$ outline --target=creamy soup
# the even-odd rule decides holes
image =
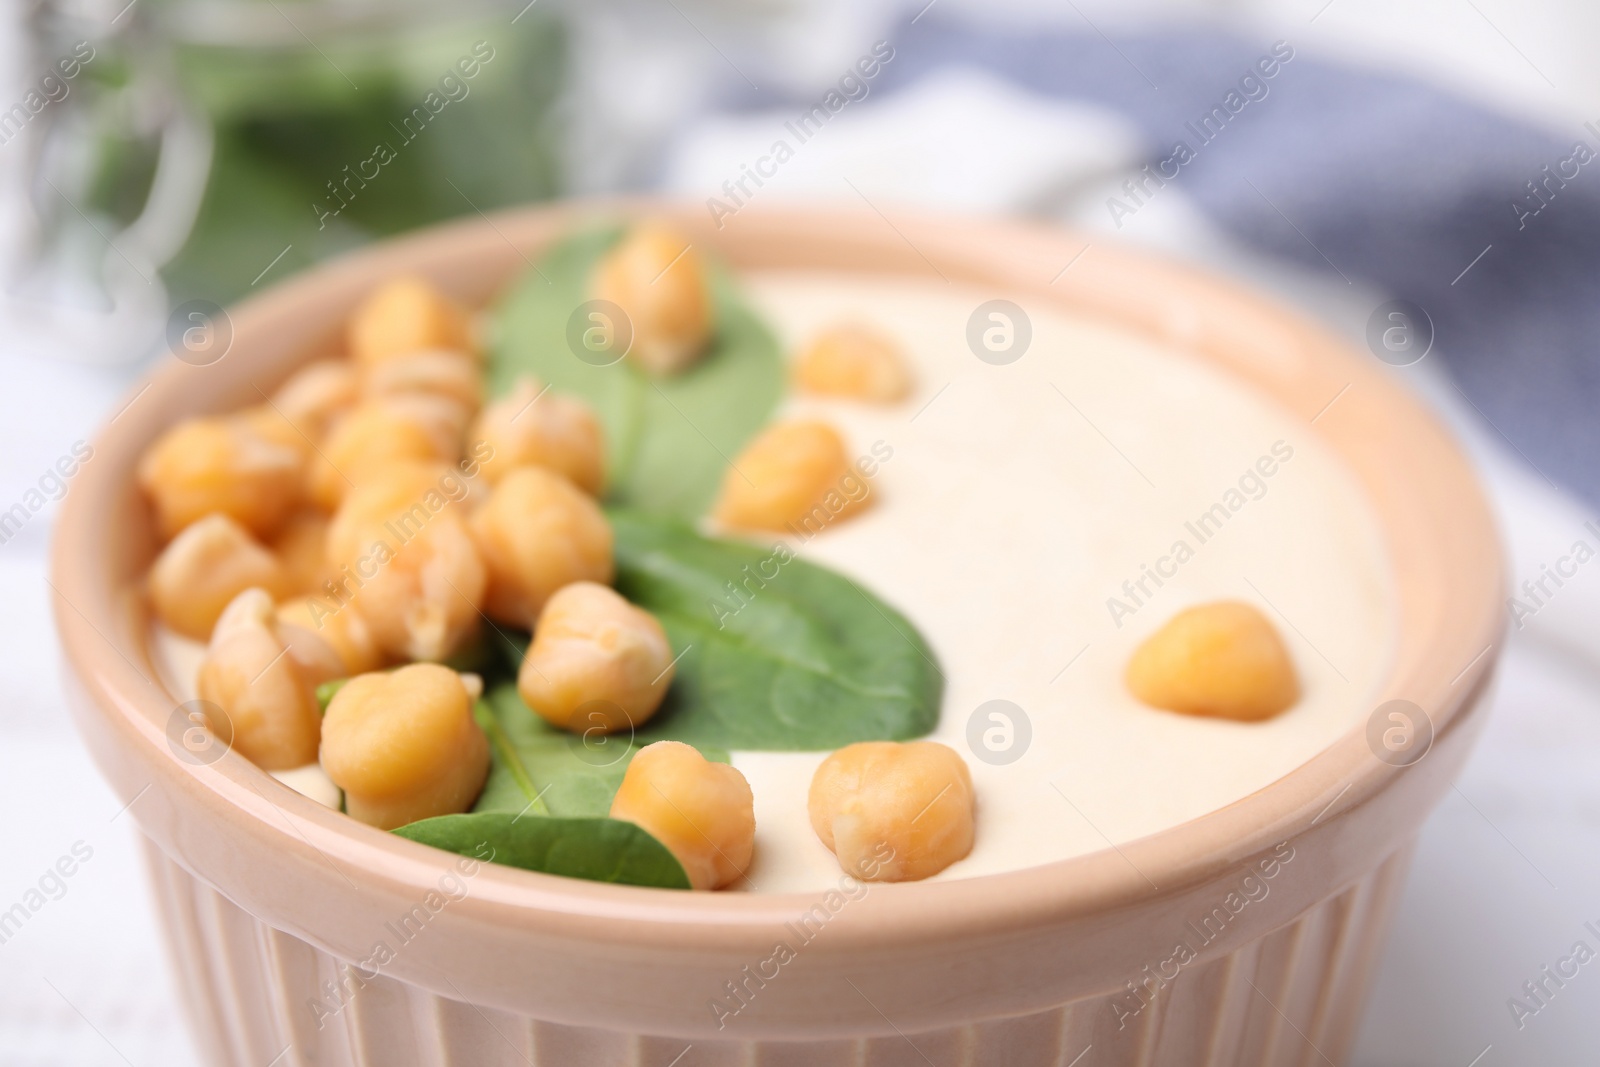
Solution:
[[[1387,567],[1376,523],[1356,482],[1308,424],[1250,386],[1153,339],[1025,301],[1032,337],[1021,357],[1004,364],[979,359],[967,339],[972,312],[996,294],[942,282],[760,271],[744,278],[751,297],[792,353],[824,326],[857,319],[899,340],[915,368],[915,394],[892,407],[790,395],[779,415],[821,415],[840,429],[857,455],[874,457],[873,507],[786,543],[797,556],[847,573],[905,614],[930,642],[945,680],[941,719],[932,737],[957,749],[971,768],[977,799],[977,837],[971,854],[934,877],[948,879],[1001,872],[1081,855],[1156,832],[1224,807],[1284,776],[1366,719],[1391,652],[1394,621]],[[1290,711],[1261,724],[1194,718],[1141,706],[1123,687],[1123,668],[1136,645],[1183,607],[1225,597],[1260,606],[1288,642],[1304,692]],[[757,823],[755,863],[739,888],[771,893],[836,887],[839,865],[810,828],[806,801],[812,774],[827,753],[734,752],[733,763],[750,779]],[[201,646],[164,633],[158,641],[170,686],[190,698]],[[314,766],[277,777],[324,802],[337,803],[337,791]],[[1004,321],[984,319],[994,345],[1004,348]]]
[[[746,278],[752,296],[791,352],[827,323],[858,318],[901,340],[916,370],[916,393],[893,408],[794,396],[783,413],[822,415],[839,427],[858,455],[893,449],[872,480],[877,506],[792,544],[799,556],[854,576],[914,621],[935,651],[946,681],[940,725],[933,735],[968,759],[978,800],[976,842],[970,855],[934,877],[961,879],[1073,857],[1159,831],[1221,808],[1284,776],[1366,719],[1389,658],[1394,624],[1388,569],[1376,523],[1357,483],[1307,423],[1250,386],[1154,340],[1024,300],[1033,336],[1021,358],[999,366],[978,359],[968,341],[968,317],[996,293],[933,281],[772,272]],[[1290,711],[1262,724],[1195,718],[1143,707],[1123,688],[1122,671],[1135,646],[1181,608],[1222,597],[1251,601],[1277,625],[1293,655],[1305,694]],[[735,753],[755,792],[758,855],[746,882],[760,891],[798,891],[836,885],[839,865],[810,828],[804,798],[823,753]]]

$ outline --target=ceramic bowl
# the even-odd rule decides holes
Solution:
[[[1271,1065],[1340,1063],[1347,1054],[1418,828],[1458,772],[1476,735],[1501,633],[1499,549],[1487,506],[1470,466],[1440,427],[1374,360],[1249,291],[1096,238],[1092,262],[1061,274],[1086,241],[1054,228],[816,208],[748,209],[719,230],[699,205],[623,202],[554,206],[473,219],[365,249],[276,286],[233,308],[227,355],[203,367],[167,358],[101,433],[59,516],[52,577],[75,717],[96,761],[140,828],[187,1010],[207,1062],[245,1067],[319,1065],[761,1067]],[[143,447],[179,418],[258,402],[300,362],[333,348],[344,316],[378,280],[416,270],[470,303],[487,303],[548,244],[595,213],[660,215],[738,268],[840,269],[972,282],[1024,304],[1056,305],[1154,336],[1246,379],[1302,418],[1364,486],[1387,544],[1400,619],[1383,695],[1424,708],[1431,746],[1398,755],[1363,725],[1272,785],[1207,816],[1094,854],[995,876],[875,887],[843,908],[819,895],[700,894],[597,884],[488,865],[462,870],[456,857],[371,829],[294,793],[231,752],[208,764],[175,758],[174,732],[187,726],[152,666],[140,582],[157,546],[133,473]],[[1277,856],[1270,895],[1234,911],[1229,896]],[[820,906],[828,920],[811,940],[796,938]],[[741,1009],[732,1018],[711,1007],[737,993]],[[796,950],[780,968],[769,963],[781,942]],[[1192,959],[1175,959],[1177,943],[1200,944]]]

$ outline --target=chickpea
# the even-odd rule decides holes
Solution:
[[[522,377],[507,396],[486,406],[468,435],[468,441],[486,443],[492,451],[480,466],[483,477],[492,485],[519,466],[537,466],[558,472],[590,495],[598,495],[604,483],[604,444],[602,428],[592,409],[578,398],[547,391],[532,377]]]
[[[869,881],[907,881],[927,878],[968,855],[973,844],[975,799],[969,770],[959,755],[946,745],[929,741],[861,742],[839,749],[822,762],[813,778],[807,802],[811,823],[820,840],[836,855],[844,872]]]
[[[178,424],[155,441],[140,460],[137,480],[154,505],[162,534],[169,539],[191,523],[213,512],[230,516],[256,536],[270,536],[298,502],[303,463],[299,452],[267,438],[245,421],[235,418],[194,418]]]
[[[660,841],[682,864],[694,890],[714,890],[737,881],[749,867],[753,856],[755,824],[751,788],[742,773],[732,766],[708,761],[695,748],[677,741],[660,741],[642,748],[633,756],[610,808],[610,817],[636,824]]]
[[[284,575],[283,595],[316,592],[329,576],[326,551],[326,538],[329,521],[327,516],[317,510],[302,510],[289,518],[270,545],[271,550],[278,560]]]
[[[359,365],[369,367],[394,357],[428,349],[451,349],[471,354],[476,352],[474,325],[467,310],[445,295],[428,280],[415,276],[405,276],[390,280],[373,292],[356,309],[348,322],[347,343],[350,354]]]
[[[849,461],[844,443],[836,431],[823,422],[796,421],[772,425],[755,438],[726,471],[713,513],[718,520],[731,527],[780,530],[799,525],[820,528],[871,503],[870,486]]]
[[[330,561],[344,561],[370,547],[372,540],[386,534],[391,542],[408,542],[434,518],[449,514],[459,517],[467,512],[473,498],[473,485],[453,466],[440,462],[397,461],[380,469],[367,483],[351,491],[334,514],[327,533],[327,554]]]
[[[321,762],[329,777],[345,791],[346,812],[360,821],[387,831],[424,818],[467,811],[474,803],[486,779],[490,761],[489,744],[473,716],[469,692],[456,672],[434,664],[413,664],[389,673],[368,673],[352,679],[335,694],[323,719]]]
[[[382,652],[397,659],[438,661],[447,658],[476,632],[488,576],[463,513],[471,488],[453,467],[437,464],[402,463],[390,467],[347,496],[328,529],[328,558],[337,573],[332,582],[341,599],[348,599],[362,615]]]
[[[795,366],[795,381],[804,390],[816,394],[846,397],[882,403],[892,403],[905,399],[912,387],[911,375],[903,352],[894,341],[864,326],[846,323],[820,334],[801,355]]]
[[[422,350],[391,358],[367,367],[361,375],[362,392],[366,397],[420,395],[441,398],[459,406],[463,425],[482,404],[481,372],[476,360],[461,352],[449,350]]]
[[[334,421],[356,403],[358,391],[358,376],[355,366],[347,360],[318,360],[299,369],[272,395],[271,407],[313,442],[320,442]]]
[[[281,625],[296,628],[326,643],[343,664],[342,678],[379,670],[389,662],[360,612],[352,605],[341,606],[325,599],[297,596],[278,606],[277,617]]]
[[[412,419],[435,435],[442,441],[446,451],[452,457],[460,457],[466,431],[473,412],[452,397],[421,392],[398,392],[373,398],[373,402]]]
[[[238,410],[233,417],[261,437],[275,444],[294,451],[300,458],[302,463],[306,462],[314,451],[313,443],[285,416],[267,403]]]
[[[219,617],[231,601],[247,588],[260,587],[276,593],[287,586],[286,576],[277,559],[234,520],[223,514],[211,514],[186,527],[166,547],[149,570],[149,592],[156,616],[176,633],[198,640],[208,640]]]
[[[518,678],[519,693],[530,708],[555,727],[581,732],[594,728],[607,732],[644,723],[656,713],[670,686],[674,669],[671,647],[659,621],[603,584],[585,581],[566,585],[550,597],[540,615]]]
[[[313,763],[297,768],[270,772],[274,778],[291,789],[331,810],[337,811],[341,808],[342,794],[338,787],[327,776],[319,764]]]
[[[653,376],[664,377],[684,370],[704,354],[712,331],[711,294],[701,258],[686,238],[658,226],[646,224],[634,227],[599,263],[593,288],[595,297],[617,304],[629,317],[633,340],[627,356]]]
[[[1138,647],[1127,665],[1125,681],[1132,693],[1146,705],[1186,714],[1256,722],[1276,715],[1293,705],[1300,697],[1300,686],[1290,654],[1272,623],[1253,605],[1236,601],[1220,601],[1195,606],[1178,613]]]
[[[336,424],[321,448],[321,455],[310,465],[309,492],[317,504],[330,511],[337,508],[347,492],[381,473],[396,462],[453,462],[460,453],[460,413],[449,402],[420,397],[375,399],[363,403]]]
[[[343,673],[343,665],[323,641],[297,639],[275,620],[271,595],[261,589],[246,589],[229,604],[216,624],[198,675],[198,696],[222,709],[232,726],[233,747],[264,771],[296,768],[316,760],[321,726],[314,687]]]
[[[484,610],[493,618],[531,630],[548,600],[559,588],[579,580],[609,584],[614,574],[612,529],[596,502],[563,477],[538,467],[523,467],[503,477],[471,519],[472,530],[490,575]]]

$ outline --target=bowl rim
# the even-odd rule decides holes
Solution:
[[[814,206],[750,206],[725,228],[709,223],[700,205],[643,198],[565,202],[469,218],[370,245],[280,282],[231,309],[235,350],[260,348],[278,379],[302,358],[261,332],[293,324],[302,306],[352,300],[376,278],[413,268],[474,299],[509,282],[544,244],[588,219],[650,215],[710,244],[737,268],[836,266],[981,283],[1007,295],[1095,313],[1174,343],[1246,377],[1293,410],[1313,419],[1309,398],[1343,400],[1338,419],[1311,429],[1355,468],[1383,528],[1400,592],[1398,645],[1383,689],[1428,708],[1436,739],[1456,730],[1489,675],[1504,628],[1500,552],[1491,512],[1469,464],[1437,420],[1366,357],[1301,317],[1236,285],[1094,234],[992,219]],[[92,443],[101,464],[86,463],[63,502],[54,537],[51,582],[60,641],[94,711],[85,729],[112,728],[104,744],[133,745],[151,779],[222,814],[254,838],[308,858],[306,848],[394,893],[418,897],[437,882],[439,852],[357,823],[286,789],[232,751],[210,766],[187,765],[168,754],[163,726],[173,702],[135,663],[150,665],[129,587],[114,582],[119,554],[149,550],[120,545],[117,506],[127,506],[133,459],[174,414],[220,407],[195,376],[204,369],[167,359],[134,388]],[[1289,774],[1224,808],[1136,840],[1031,868],[967,878],[871,887],[870,921],[851,924],[850,946],[908,945],[936,936],[988,936],[1160,897],[1201,881],[1322,821],[1366,803],[1405,773],[1374,758],[1359,726]],[[460,906],[463,919],[598,941],[686,949],[715,944],[749,951],[769,945],[818,894],[694,893],[601,884],[487,865]],[[1061,267],[1093,247],[1095,255],[1073,272]]]

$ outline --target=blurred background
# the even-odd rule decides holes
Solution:
[[[794,197],[1019,215],[1077,226],[1094,242],[1133,241],[1271,290],[1372,352],[1452,422],[1480,464],[1502,519],[1515,601],[1493,718],[1472,763],[1427,827],[1355,1055],[1362,1067],[1585,1065],[1600,1061],[1600,965],[1584,968],[1534,1015],[1516,1019],[1507,1004],[1600,920],[1600,582],[1584,568],[1527,593],[1580,540],[1599,546],[1600,361],[1595,360],[1600,267],[1600,66],[1593,62],[1600,7],[1577,0],[746,0],[454,0],[18,0],[0,18],[0,511],[25,498],[49,466],[118,410],[135,378],[169,355],[169,331],[213,326],[193,311],[228,304],[337,252],[416,226],[551,197],[651,189],[707,203],[708,212]],[[95,774],[65,718],[44,577],[52,502],[0,542],[0,799],[8,812],[0,900],[17,899],[73,840],[93,850],[65,897],[0,945],[0,1064],[195,1064],[158,945],[127,821]],[[773,174],[738,185],[794,118],[833,91],[845,101],[830,124]],[[1421,341],[1399,353],[1381,341],[1397,299]],[[1171,159],[1180,140],[1192,152],[1162,184],[1129,178]],[[870,80],[851,75],[862,55],[892,56]],[[1272,77],[1242,82],[1267,54],[1281,60]],[[1222,106],[1221,133],[1195,126]]]

